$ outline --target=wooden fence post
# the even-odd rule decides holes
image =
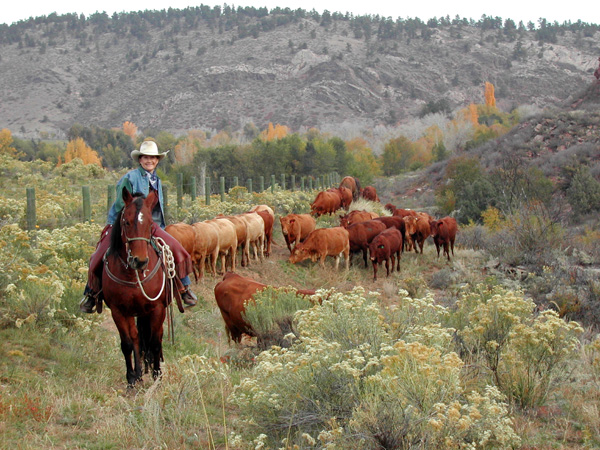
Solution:
[[[82,186],[83,213],[83,221],[86,222],[90,222],[91,220],[91,206],[90,193],[90,189],[89,185],[87,186]]]
[[[225,177],[221,176],[220,179],[220,194],[221,202],[224,202],[225,200]]]
[[[303,175],[301,178],[301,191],[305,192],[305,178]]]
[[[291,175],[290,188],[293,193],[295,190],[295,175]]]
[[[275,187],[275,176],[273,173],[271,176],[271,193],[274,193]]]
[[[183,174],[181,173],[177,173],[177,190],[176,188],[177,196],[177,204],[179,210],[183,207]]]
[[[235,187],[239,186],[239,180],[237,176],[234,176],[233,179],[233,186],[231,187]],[[231,191],[231,188],[230,189]]]
[[[211,181],[210,177],[206,177],[205,180],[205,205],[209,206],[210,204],[211,185]]]
[[[36,216],[35,188],[26,188],[27,203],[26,204],[26,214],[27,230],[31,231],[35,230],[37,221]]]
[[[163,206],[164,212],[165,218],[164,216],[165,223],[169,224],[168,219],[169,215],[170,211],[169,212],[168,197],[168,188],[167,186],[163,184],[162,187],[164,204]]]
[[[309,191],[312,191],[313,189],[313,179],[312,177],[308,177],[308,187]]]
[[[193,176],[191,178],[191,189],[190,194],[192,202],[192,203],[195,202],[197,193],[197,187],[196,182],[197,184],[196,178],[197,177]]]
[[[286,190],[286,176],[285,174],[281,174],[281,186],[282,190]]]
[[[253,191],[253,187],[252,178],[249,178],[247,181],[247,188],[249,193],[252,193]]]
[[[107,187],[107,215],[115,200],[116,188],[116,186],[115,185],[109,184]]]
[[[260,190],[261,193],[264,192],[265,188],[264,181],[264,176],[261,175],[259,178],[259,182]]]

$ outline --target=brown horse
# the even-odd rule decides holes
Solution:
[[[174,279],[169,277],[164,264],[155,248],[161,246],[152,235],[152,211],[159,199],[153,190],[146,198],[137,194],[132,196],[128,189],[123,189],[123,198],[125,205],[112,228],[110,248],[104,258],[102,278],[103,298],[110,309],[121,338],[121,349],[125,358],[127,383],[131,387],[142,378],[142,369],[141,362],[143,358],[145,374],[151,366],[154,379],[158,377],[161,371],[160,364],[163,359],[162,349],[163,325],[166,315],[166,310],[171,300],[171,288],[168,283]],[[162,250],[168,253],[168,246]],[[133,352],[133,365],[131,358]]]

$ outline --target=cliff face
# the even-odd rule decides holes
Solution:
[[[68,26],[56,31],[53,25],[41,22],[22,29],[20,42],[0,43],[0,104],[0,126],[23,138],[62,137],[73,123],[119,128],[125,120],[133,121],[141,129],[160,129],[175,132],[191,129],[216,130],[227,128],[238,131],[248,122],[264,128],[269,122],[285,124],[295,131],[313,127],[334,132],[343,138],[366,132],[379,125],[391,125],[412,120],[427,103],[444,99],[452,109],[483,102],[484,82],[493,82],[498,106],[506,111],[520,105],[534,105],[542,108],[577,101],[577,95],[590,85],[600,52],[600,31],[584,37],[581,32],[564,31],[553,44],[538,42],[534,31],[519,31],[513,40],[499,30],[483,30],[473,25],[447,26],[429,29],[426,37],[408,37],[405,33],[393,39],[383,39],[372,24],[373,34],[366,40],[349,20],[334,20],[325,26],[307,16],[243,37],[241,31],[260,26],[262,18],[246,18],[244,23],[229,27],[201,21],[187,28],[182,20],[162,21],[159,26],[147,23],[141,38],[123,30],[111,31],[88,20],[73,32]]]

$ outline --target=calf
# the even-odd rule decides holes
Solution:
[[[280,221],[283,235],[287,246],[291,254],[293,250],[292,244],[294,248],[298,243],[304,241],[309,234],[316,229],[316,220],[309,214],[290,214],[286,216],[280,217]]]
[[[331,228],[324,228],[316,229],[308,235],[305,241],[298,244],[294,249],[288,261],[295,264],[309,258],[314,262],[318,259],[322,268],[324,268],[324,261],[327,256],[331,256],[336,258],[335,266],[338,270],[340,257],[342,254],[346,261],[346,271],[349,267],[349,255],[350,251],[349,238],[349,234],[347,230],[341,227],[335,227]]]
[[[373,266],[374,276],[373,280],[377,281],[377,265],[380,263],[385,262],[387,274],[388,277],[390,273],[390,258],[391,260],[391,270],[394,270],[395,261],[397,257],[397,271],[400,271],[400,261],[403,244],[403,240],[402,233],[394,226],[383,231],[374,238],[369,245],[370,256]]]
[[[368,267],[367,254],[369,244],[375,236],[387,228],[385,224],[380,221],[372,220],[358,223],[352,225],[347,228],[349,234],[350,250],[352,253],[362,252],[365,267]]]
[[[452,255],[454,258],[454,244],[457,231],[457,221],[453,218],[448,216],[438,220],[434,220],[430,222],[431,233],[437,252],[438,258],[440,255],[440,246],[443,246],[443,254],[447,255],[448,262],[450,260],[449,245],[452,251]]]
[[[424,241],[430,234],[430,228],[429,221],[423,216],[408,216],[404,218],[405,224],[405,237],[407,241],[410,241],[409,246],[412,244],[416,253],[419,253],[419,246],[420,248],[420,253],[423,254]]]

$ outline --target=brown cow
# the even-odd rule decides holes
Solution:
[[[341,208],[341,197],[336,193],[328,191],[322,191],[317,194],[315,199],[311,205],[311,215],[318,217],[325,214],[332,214],[336,211]]]
[[[314,262],[319,258],[320,264],[324,269],[324,261],[327,256],[331,256],[336,258],[335,266],[338,270],[340,257],[343,254],[346,261],[346,270],[349,270],[349,254],[350,250],[349,241],[349,234],[347,230],[341,227],[333,227],[331,228],[324,228],[316,229],[308,235],[304,242],[299,243],[294,249],[289,258],[289,262],[293,263],[297,263],[309,258]]]
[[[267,205],[257,205],[251,208],[250,212],[256,212],[263,218],[265,227],[265,237],[264,256],[269,257],[271,253],[272,245],[273,231],[275,216],[273,209]]]
[[[423,254],[424,241],[430,234],[430,228],[429,221],[423,216],[408,216],[404,218],[405,224],[405,237],[408,242],[409,240],[409,251],[411,242],[414,247],[415,252],[419,253],[418,247],[420,247],[420,253]]]
[[[361,194],[363,198],[367,200],[376,202],[380,202],[380,200],[377,194],[375,187],[371,186],[367,186],[362,190]]]
[[[345,187],[349,189],[352,193],[352,199],[356,201],[359,197],[361,188],[360,183],[358,179],[350,176],[345,176],[341,181],[339,187]]]
[[[457,221],[453,218],[448,216],[438,220],[434,220],[430,222],[431,234],[436,247],[438,258],[440,255],[440,246],[443,246],[443,254],[447,255],[448,262],[450,260],[449,245],[451,248],[453,258],[454,256],[454,245],[457,232]]]
[[[196,267],[195,270],[199,270],[199,274],[200,280],[204,275],[205,262],[207,263],[213,276],[216,276],[216,264],[219,253],[219,242],[218,229],[212,224],[201,222],[192,224],[195,232],[195,249],[192,258]]]
[[[373,281],[377,280],[377,264],[385,262],[387,274],[389,278],[390,270],[390,258],[391,260],[391,269],[394,270],[395,260],[397,257],[397,271],[400,271],[400,261],[403,244],[403,238],[401,233],[396,227],[391,227],[378,234],[371,242],[369,246],[370,256],[373,265],[374,275]]]
[[[309,234],[316,229],[316,220],[309,214],[288,214],[290,215],[280,217],[280,221],[283,235],[287,246],[291,254],[293,250],[292,243],[294,247],[300,242],[304,241]]]
[[[349,234],[350,250],[353,253],[362,252],[365,267],[368,267],[367,254],[369,244],[375,236],[387,228],[385,224],[379,221],[371,220],[365,222],[355,223],[347,228]]]
[[[243,314],[245,310],[245,305],[247,301],[253,301],[252,297],[256,292],[265,289],[267,285],[257,282],[250,278],[244,277],[232,272],[227,272],[224,276],[222,281],[217,284],[214,289],[215,297],[225,323],[228,338],[239,344],[244,333],[254,337],[256,334],[249,323],[245,320]],[[298,295],[313,295],[315,290],[296,290]]]

